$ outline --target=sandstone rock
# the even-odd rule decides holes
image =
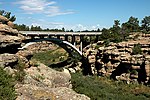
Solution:
[[[3,43],[3,42],[6,43],[14,43],[15,44],[17,42],[21,42],[22,39],[20,37],[7,35],[0,35],[0,42]]]
[[[93,63],[95,63],[96,59],[95,60],[95,55],[90,55],[89,57],[88,55],[88,60],[90,64]]]
[[[9,26],[12,28],[14,28],[14,23],[10,21],[8,21],[7,24]]]
[[[0,67],[3,67],[4,68],[9,66],[12,67],[18,63],[18,57],[14,54],[10,54],[6,53],[4,54],[0,54]]]
[[[106,65],[107,68],[111,68],[112,66],[111,62],[109,61]]]
[[[71,89],[70,79],[71,79],[70,73],[68,71],[66,72],[59,72],[52,69],[42,64],[40,64],[40,65],[36,67],[32,67],[25,69],[26,75],[24,78],[23,84],[16,84],[15,86],[17,94],[17,99],[15,100],[90,100],[90,98],[84,95],[80,94],[78,94]]]
[[[148,65],[145,65],[146,76],[150,76],[150,64],[146,64]]]
[[[145,59],[150,60],[150,55],[146,55],[145,58]]]
[[[12,67],[5,67],[4,70],[10,75],[14,75],[16,70],[11,68]]]
[[[17,88],[16,91],[17,91],[19,95],[16,100],[90,100],[90,98],[82,94],[78,94],[71,89],[65,87],[51,88],[43,88],[32,85],[26,84],[27,85],[22,85]]]
[[[0,24],[0,32],[5,32],[5,34],[11,35],[18,36],[19,32],[15,29],[14,29],[9,26],[4,24]]]
[[[75,73],[77,71],[75,69],[71,68],[68,69],[70,73]]]
[[[21,44],[22,39],[20,37],[7,35],[0,35],[0,53],[16,53],[18,50],[18,48]]]
[[[102,47],[99,47],[98,50],[100,51],[102,51],[106,48]]]
[[[1,15],[0,16],[0,22],[2,22],[2,24],[5,24],[10,20],[5,17]]]
[[[105,69],[106,68],[100,68],[102,69],[98,71],[99,73],[106,74],[107,73]]]
[[[120,81],[120,80],[123,81],[127,81],[125,82],[129,83],[130,79],[129,80],[130,74],[122,73],[124,74],[119,75],[121,76],[116,76],[116,79]]]
[[[129,76],[131,77],[129,78],[134,79],[138,79],[138,75],[135,75],[133,74]]]
[[[31,60],[29,59],[33,56],[33,52],[32,51],[24,50],[22,51],[17,52],[17,55],[20,56],[24,57],[28,60]]]
[[[132,65],[132,69],[139,70],[137,69],[141,69],[140,66],[136,66]]]
[[[97,45],[101,45],[105,42],[103,41],[99,41],[98,40]]]
[[[67,74],[63,72],[59,72],[52,69],[48,67],[43,64],[39,64],[39,66],[35,67],[30,67],[32,68],[25,69],[25,72],[34,79],[38,81],[43,83],[44,84],[46,85],[44,86],[53,87],[70,87],[71,85],[69,80],[71,79],[71,75],[69,74]]]

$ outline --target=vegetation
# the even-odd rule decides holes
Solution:
[[[141,54],[142,52],[140,44],[138,44],[134,45],[134,47],[132,49],[132,54]]]
[[[15,24],[15,28],[20,31],[45,31],[56,32],[73,32],[73,30],[67,30],[65,31],[65,28],[59,29],[52,29],[46,28],[48,29],[43,29],[39,26],[35,26],[31,25],[31,27],[28,26],[24,24],[18,25],[20,24]]]
[[[32,58],[32,60],[36,60],[41,62],[46,65],[50,67],[52,67],[56,69],[59,69],[61,67],[57,65],[57,64],[66,60],[67,60],[68,56],[67,52],[63,49],[61,48],[57,48],[59,49],[47,51],[34,54]]]
[[[149,100],[150,98],[150,88],[142,85],[134,84],[126,84],[122,82],[118,82],[111,80],[107,78],[101,77],[101,78],[97,76],[84,76],[80,73],[74,73],[73,75],[72,73],[72,78],[71,80],[73,87],[74,90],[79,93],[84,94],[90,97],[91,99],[92,100]]]
[[[16,68],[15,76],[14,76],[16,81],[21,82],[23,82],[24,78],[24,77],[26,74],[24,70],[25,63],[24,65],[23,63],[20,59],[18,62],[18,63],[15,68]]]
[[[16,19],[15,15],[11,16],[11,12],[7,12],[3,10],[0,10],[0,15],[1,15],[9,19],[9,21],[10,21],[14,22]]]
[[[15,82],[14,78],[10,75],[8,75],[0,66],[0,100],[15,100],[16,97],[14,85],[16,84],[14,84]]]
[[[146,17],[142,20],[142,24],[141,29],[145,32],[149,32],[150,30],[150,16],[144,16]]]
[[[140,27],[138,18],[136,18],[132,16],[131,16],[127,22],[120,24],[120,21],[118,20],[114,20],[114,23],[113,27],[108,28],[110,29],[103,28],[102,30],[102,34],[103,35],[99,36],[99,40],[102,40],[107,43],[105,44],[108,45],[108,40],[109,42],[113,42],[117,43],[122,41],[126,41],[128,39],[129,33],[134,32],[139,32],[141,31],[145,33],[149,33],[150,31],[150,16],[146,16],[141,22],[142,23]]]

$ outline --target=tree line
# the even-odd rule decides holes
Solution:
[[[114,25],[108,29],[104,28],[100,31],[102,31],[101,37],[100,35],[99,40],[104,40],[106,44],[110,42],[119,42],[123,41],[127,39],[129,35],[129,33],[134,32],[150,33],[150,16],[145,16],[141,21],[141,26],[140,24],[140,20],[139,22],[138,18],[131,16],[128,20],[127,22],[120,24],[120,21],[118,20],[114,20]]]
[[[65,30],[64,26],[62,29],[50,29],[48,28],[44,29],[39,26],[35,26],[31,25],[31,27],[28,26],[24,24],[18,25],[20,24],[15,24],[15,28],[20,31],[47,31],[60,32],[73,32],[72,28],[71,30]]]

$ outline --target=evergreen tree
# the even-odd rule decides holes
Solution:
[[[145,16],[145,18],[143,18],[142,23],[142,27],[141,25],[143,31],[144,29],[146,32],[150,31],[150,16]]]

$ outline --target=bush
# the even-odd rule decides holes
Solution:
[[[23,82],[24,78],[24,77],[26,74],[24,70],[25,64],[22,64],[24,63],[20,60],[19,60],[17,65],[16,66],[17,71],[15,73],[15,80],[19,82]]]
[[[134,45],[134,47],[132,49],[132,54],[136,54],[134,55],[138,54],[141,54],[142,52],[140,44],[138,44]]]
[[[16,97],[14,85],[15,81],[13,77],[12,76],[7,74],[1,67],[0,69],[0,100],[15,100]]]

